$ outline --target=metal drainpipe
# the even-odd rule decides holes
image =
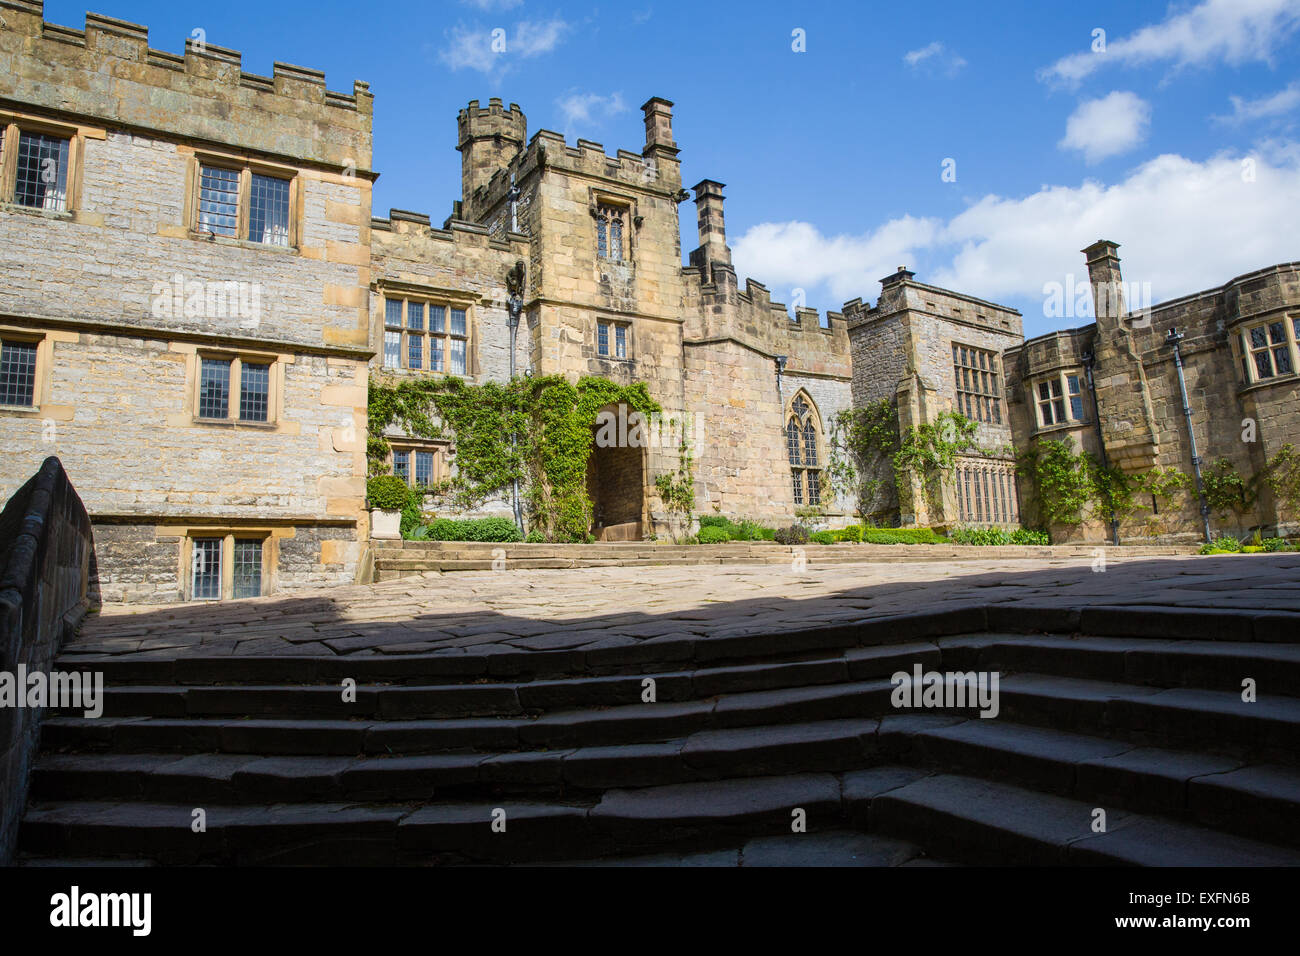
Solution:
[[[1096,390],[1093,372],[1095,357],[1093,353],[1089,352],[1082,357],[1087,376],[1088,386],[1093,399],[1095,425],[1101,462],[1103,469],[1109,470],[1108,459],[1100,417],[1099,399]],[[1119,523],[1112,504],[1110,519],[1112,534],[1112,543],[1116,546],[1120,546]]]
[[[1208,544],[1211,540],[1209,518],[1210,510],[1205,496],[1201,470],[1201,462],[1193,429],[1192,415],[1185,383],[1184,369],[1179,344],[1185,335],[1175,328],[1170,329],[1166,341],[1173,349],[1182,403],[1188,434],[1197,493],[1199,501],[1205,539]]]

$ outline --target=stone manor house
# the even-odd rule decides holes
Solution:
[[[1132,317],[1111,290],[1120,277],[1116,244],[1100,241],[1085,253],[1099,304],[1096,323],[1024,342],[1019,312],[919,282],[904,268],[883,280],[875,307],[857,298],[838,312],[790,311],[753,278],[740,283],[726,242],[723,184],[707,179],[684,190],[669,100],[645,102],[645,144],[609,155],[600,143],[529,129],[519,106],[471,101],[456,119],[463,185],[449,217],[373,208],[372,95],[363,81],[344,94],[328,90],[321,72],[276,62],[270,77],[243,71],[239,52],[188,40],[183,57],[150,49],[146,27],[88,13],[83,31],[44,23],[42,0],[0,0],[0,489],[7,498],[51,453],[60,456],[93,517],[99,584],[104,600],[148,602],[234,598],[357,580],[371,535],[365,498],[368,381],[451,374],[476,383],[523,375],[603,376],[624,385],[643,381],[668,418],[692,423],[696,511],[785,523],[801,517],[832,528],[855,520],[855,502],[833,492],[827,471],[830,425],[843,410],[893,398],[902,429],[955,409],[978,423],[981,452],[960,459],[937,496],[892,517],[906,524],[1033,525],[1034,498],[1014,472],[1014,451],[1059,436],[1127,468],[1190,468],[1191,456],[1167,331],[1178,325],[1199,450],[1255,471],[1300,425],[1300,262],[1272,266]],[[654,478],[679,466],[675,442],[643,448],[595,448],[588,476],[598,538],[627,540],[663,533],[667,523]],[[456,448],[392,431],[390,469],[417,486],[454,473]],[[682,264],[678,208],[694,199],[699,243]],[[1252,520],[1270,528],[1296,523],[1263,495]],[[1171,533],[1194,533],[1199,520],[1193,502],[1172,518]],[[1095,519],[1061,533],[1102,541],[1106,522]],[[1257,443],[1239,440],[1244,417],[1259,421]]]

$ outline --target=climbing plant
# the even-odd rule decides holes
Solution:
[[[1252,482],[1238,472],[1231,460],[1219,457],[1202,474],[1204,495],[1212,513],[1224,520],[1235,514],[1239,520],[1249,510],[1257,498],[1257,491]]]
[[[673,534],[675,539],[680,538],[695,504],[694,461],[684,421],[678,446],[678,466],[676,471],[659,474],[655,480],[656,489],[674,527]],[[669,424],[675,429],[679,423],[673,418]]]
[[[575,384],[559,376],[514,379],[507,383],[470,384],[455,376],[435,379],[370,380],[368,470],[372,475],[384,473],[390,446],[382,433],[397,424],[410,435],[455,442],[457,476],[428,490],[429,495],[466,510],[519,481],[524,482],[531,525],[554,540],[583,540],[588,534],[593,507],[585,488],[586,470],[599,411],[608,405],[625,407],[629,420],[636,411],[645,419],[660,409],[642,383],[624,386],[599,377],[585,377]],[[644,430],[624,436],[631,444],[646,438]]]
[[[841,411],[832,419],[828,445],[828,473],[834,497],[851,496],[857,499],[856,509],[859,516],[866,519],[882,510],[878,501],[882,491],[894,486],[893,458],[900,446],[897,406],[894,401],[883,399],[864,406]]]
[[[976,448],[977,423],[957,412],[942,412],[934,422],[910,427],[901,433],[897,450],[893,453],[892,462],[900,503],[911,499],[912,482],[915,478],[920,484],[929,502],[935,504],[941,493],[943,476],[952,469],[958,454]]]
[[[1300,455],[1295,446],[1288,442],[1282,445],[1276,454],[1269,460],[1263,473],[1264,480],[1287,516],[1293,519],[1300,513]]]
[[[1084,508],[1096,500],[1095,468],[1090,456],[1083,452],[1075,452],[1071,444],[1058,440],[1044,440],[1034,444],[1018,458],[1018,472],[1029,479],[1035,489],[1041,522],[1049,526],[1055,524],[1073,525],[1082,522]]]

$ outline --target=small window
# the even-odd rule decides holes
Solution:
[[[262,559],[263,543],[261,539],[247,539],[235,538],[234,543],[233,588],[233,598],[256,597],[262,595]]]
[[[1002,418],[996,358],[993,352],[953,344],[956,403],[956,411],[972,420],[992,424],[1002,424]]]
[[[414,485],[422,487],[426,487],[432,484],[434,455],[430,452],[417,450],[414,454],[415,462],[415,468]]]
[[[1030,387],[1037,405],[1039,424],[1044,427],[1085,421],[1081,374],[1075,372],[1064,372],[1039,381]]]
[[[238,199],[240,174],[238,170],[207,166],[201,166],[199,216],[199,231],[227,237],[236,237],[238,230]]]
[[[442,452],[436,447],[394,447],[392,454],[392,473],[413,488],[428,488],[441,480],[440,459]]]
[[[222,591],[222,538],[195,538],[192,543],[192,599],[197,600],[220,600]]]
[[[0,339],[0,405],[35,407],[35,394],[37,343],[18,340]]]
[[[409,484],[410,482],[410,452],[403,450],[394,450],[393,455],[393,474]]]
[[[626,360],[629,354],[628,342],[629,338],[629,326],[625,323],[620,323],[608,321],[597,321],[597,355]]]
[[[290,180],[257,174],[252,174],[249,219],[249,240],[272,245],[289,246],[289,208]]]
[[[214,163],[200,162],[198,169],[198,197],[194,228],[201,234],[243,240],[264,245],[288,247],[294,243],[293,226],[294,217],[293,180],[291,175],[279,176],[256,172],[234,160],[220,159]]]
[[[1293,373],[1296,367],[1293,357],[1296,336],[1300,334],[1300,317],[1293,317],[1289,323],[1280,319],[1248,329],[1238,337],[1244,381],[1248,383],[1261,381]]]
[[[627,208],[615,205],[602,204],[597,207],[597,252],[599,258],[620,263],[626,259],[625,224],[627,217]]]
[[[19,205],[55,211],[67,211],[68,162],[71,142],[68,138],[23,131],[19,135],[14,201]]]
[[[272,419],[272,363],[265,360],[235,356],[208,355],[199,357],[198,392],[195,414],[199,420],[253,423],[269,423]],[[233,395],[238,397],[237,403],[232,401]]]

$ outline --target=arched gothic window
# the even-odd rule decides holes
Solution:
[[[805,392],[799,391],[793,398],[787,410],[785,427],[788,458],[792,474],[793,501],[796,506],[817,506],[821,505],[822,485],[819,446],[820,421],[810,399]]]

